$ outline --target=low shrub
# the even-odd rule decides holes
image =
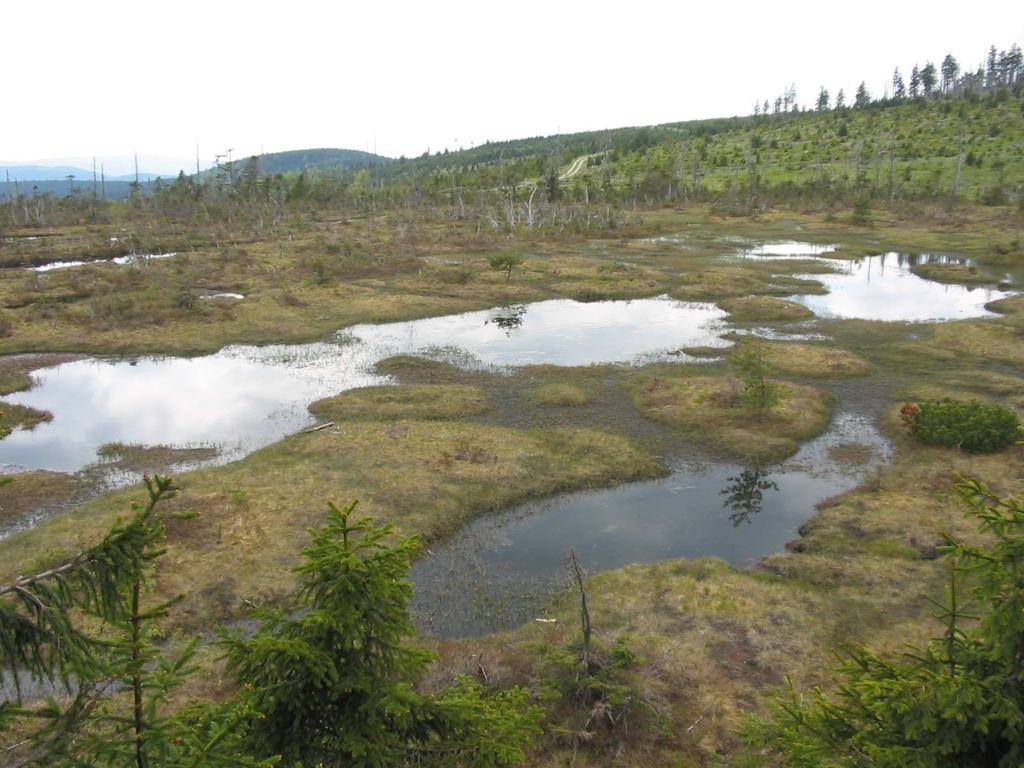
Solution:
[[[491,269],[504,272],[506,277],[506,282],[510,280],[511,274],[514,268],[522,264],[523,258],[519,253],[511,250],[505,250],[492,255],[487,258]]]
[[[954,448],[959,448],[972,453],[982,453],[998,451],[1011,445],[1022,437],[1020,421],[1013,411],[1001,405],[985,403],[977,400],[961,401],[947,398],[904,405],[901,409],[901,416],[915,438],[926,445]]]

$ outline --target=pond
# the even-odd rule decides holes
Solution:
[[[745,257],[779,259],[801,259],[809,257],[816,257],[835,250],[837,244],[818,244],[796,241],[775,241],[758,244],[742,252]]]
[[[85,265],[111,263],[119,265],[136,265],[143,264],[151,260],[169,258],[177,255],[176,251],[165,253],[141,254],[129,254],[108,259],[54,261],[49,263],[33,267],[27,267],[30,271],[45,272],[76,267]]]
[[[810,276],[824,284],[829,292],[823,295],[808,295],[795,298],[820,316],[889,321],[938,321],[963,319],[993,315],[984,307],[987,303],[1012,295],[991,285],[971,286],[938,282],[922,278],[911,271],[914,265],[938,263],[971,263],[946,256],[922,254],[887,253],[837,263],[838,273]]]
[[[650,562],[670,558],[714,556],[738,567],[750,566],[797,537],[798,527],[813,515],[817,503],[856,486],[867,474],[889,460],[889,445],[874,427],[871,414],[848,412],[837,415],[827,433],[803,446],[793,458],[776,466],[758,467],[716,462],[683,462],[663,479],[580,493],[532,504],[474,521],[447,541],[433,547],[414,564],[411,575],[417,589],[411,606],[416,623],[424,632],[445,637],[471,636],[511,628],[542,615],[552,596],[564,586],[567,552],[574,549],[582,566],[590,573],[637,562]]]
[[[204,293],[199,296],[200,299],[207,300],[217,300],[221,299],[232,300],[241,300],[245,298],[243,294],[232,292],[215,292],[211,293]]]
[[[954,320],[992,315],[985,307],[986,303],[1012,295],[991,285],[965,285],[938,282],[920,277],[911,270],[914,266],[930,264],[973,265],[972,261],[958,256],[938,254],[912,254],[891,252],[850,259],[828,258],[827,253],[834,247],[792,241],[765,244],[742,252],[742,257],[768,260],[813,258],[826,253],[816,260],[832,267],[833,273],[799,275],[823,283],[829,292],[822,295],[797,295],[788,297],[803,304],[821,317],[913,322]]]
[[[726,347],[724,312],[713,305],[688,303],[662,297],[630,301],[582,302],[557,300],[399,323],[356,325],[338,333],[332,341],[298,345],[228,346],[215,354],[195,358],[149,357],[127,360],[85,359],[44,369],[33,374],[35,387],[4,399],[52,413],[54,419],[31,430],[17,430],[0,442],[0,463],[15,467],[73,472],[97,461],[96,448],[107,442],[185,447],[214,445],[220,448],[219,462],[235,459],[313,423],[307,407],[312,401],[352,388],[390,381],[372,370],[377,361],[396,354],[425,354],[444,357],[465,366],[507,366],[543,363],[562,365],[639,362],[673,353],[672,360],[686,359],[677,350],[687,347]]]

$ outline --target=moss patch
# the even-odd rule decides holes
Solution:
[[[789,265],[777,262],[737,265],[725,265],[705,266],[685,272],[677,278],[677,284],[670,293],[673,297],[683,300],[697,301],[716,300],[726,297],[733,298],[747,297],[753,294],[782,296],[797,293],[825,293],[825,287],[819,282],[782,274]]]
[[[14,522],[31,513],[65,506],[81,496],[86,490],[82,481],[72,475],[41,470],[2,476],[0,486],[0,523]]]
[[[858,247],[850,245],[840,245],[833,250],[824,252],[819,256],[822,258],[848,260],[852,261],[859,260],[872,255],[876,255],[878,251],[862,247]]]
[[[840,377],[862,376],[870,373],[872,369],[870,363],[856,354],[833,346],[814,344],[776,342],[765,344],[765,355],[772,368],[781,373],[799,376]]]
[[[1024,367],[1024,324],[1007,319],[975,320],[944,323],[935,327],[933,333],[934,345],[940,349],[958,352],[976,357],[1007,362],[1020,367]]]
[[[366,387],[347,391],[335,396],[314,402],[308,409],[319,418],[338,421],[367,419],[376,420],[417,419],[451,419],[475,415],[485,411],[491,406],[486,394],[478,387],[460,384],[410,384],[412,385]]]
[[[846,442],[835,445],[829,446],[827,452],[829,458],[838,463],[847,466],[862,466],[868,463],[872,456],[872,450],[870,446],[861,443],[851,442]]]
[[[118,442],[104,443],[97,448],[97,455],[104,460],[105,466],[112,466],[124,470],[142,472],[165,471],[173,465],[210,460],[218,456],[219,450],[213,447],[199,447],[147,446],[139,444],[129,444]]]
[[[460,371],[450,363],[412,355],[397,355],[379,361],[375,366],[375,370],[380,374],[393,376],[399,379],[404,383],[443,383],[457,381],[460,377]]]
[[[776,298],[760,296],[750,296],[738,298],[728,299],[718,302],[719,306],[728,313],[730,320],[737,322],[780,322],[801,320],[813,317],[813,312],[797,302]]]
[[[780,400],[769,412],[757,418],[739,401],[740,382],[730,377],[662,375],[640,374],[631,383],[634,401],[638,409],[648,417],[691,432],[698,432],[707,437],[719,448],[732,455],[758,461],[776,460],[794,453],[798,447],[798,441],[818,435],[826,428],[831,415],[830,398],[827,393],[817,388],[789,383],[778,383]]]
[[[0,356],[0,395],[29,389],[32,384],[30,373],[40,368],[56,365],[81,358],[76,355],[44,354],[21,354],[15,355]]]
[[[40,423],[52,420],[53,416],[48,412],[21,405],[0,401],[0,439],[7,436],[16,428],[31,429]]]
[[[581,387],[572,384],[558,383],[551,383],[532,388],[526,393],[529,400],[535,404],[542,405],[568,407],[574,407],[587,404],[591,399],[590,394]]]
[[[986,309],[1002,314],[1009,315],[1016,315],[1024,313],[1024,296],[1016,295],[990,302],[986,305]]]
[[[995,276],[973,264],[959,264],[925,263],[911,266],[911,272],[919,277],[937,282],[964,284],[975,284],[994,283],[998,281]]]

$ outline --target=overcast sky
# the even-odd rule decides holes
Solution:
[[[771,99],[794,81],[801,105],[812,102],[820,85],[850,94],[863,78],[873,93],[883,90],[897,64],[907,74],[915,62],[938,61],[950,50],[968,68],[981,63],[990,43],[1002,49],[1024,40],[1024,1],[988,0],[984,3],[920,2],[652,2],[476,1],[354,2],[179,0],[4,2],[2,56],[6,73],[0,97],[0,161],[138,154],[194,159],[197,139],[204,165],[230,147],[236,156],[314,146],[356,148],[397,156],[534,135],[749,113],[754,100]]]

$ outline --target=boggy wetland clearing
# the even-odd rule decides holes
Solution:
[[[155,584],[161,595],[186,594],[164,629],[186,635],[242,618],[252,604],[277,604],[293,587],[290,568],[328,501],[359,502],[358,512],[423,538],[413,610],[423,638],[441,653],[427,686],[482,667],[494,684],[527,684],[537,676],[537,645],[564,642],[574,631],[574,604],[561,590],[566,552],[573,548],[586,571],[596,634],[630,636],[640,657],[638,683],[679,728],[638,734],[637,764],[659,764],[658,754],[707,755],[732,749],[742,714],[756,709],[790,676],[800,687],[828,681],[831,654],[840,641],[860,640],[884,651],[935,630],[925,598],[941,595],[946,572],[935,560],[942,533],[978,538],[949,492],[950,482],[967,473],[1009,493],[1022,477],[1020,448],[982,456],[914,444],[899,423],[903,401],[945,396],[993,401],[1024,411],[1024,306],[1019,259],[992,245],[1006,239],[1001,213],[971,212],[969,228],[939,208],[909,222],[894,215],[862,228],[799,214],[767,215],[758,221],[719,219],[706,210],[638,212],[612,238],[541,238],[512,243],[429,229],[409,239],[385,217],[310,223],[304,234],[226,243],[192,242],[166,233],[146,247],[169,257],[76,264],[76,247],[101,257],[109,233],[84,226],[5,243],[0,295],[11,332],[0,341],[4,425],[12,430],[0,443],[11,482],[0,488],[0,581],[58,562],[96,540],[134,498],[142,472],[174,471],[183,491],[170,505],[200,516],[173,524]],[[779,396],[764,412],[752,413],[740,398],[742,361],[755,349]],[[488,256],[513,247],[520,260],[506,273],[489,267]],[[211,671],[192,693],[213,696],[224,682]]]

